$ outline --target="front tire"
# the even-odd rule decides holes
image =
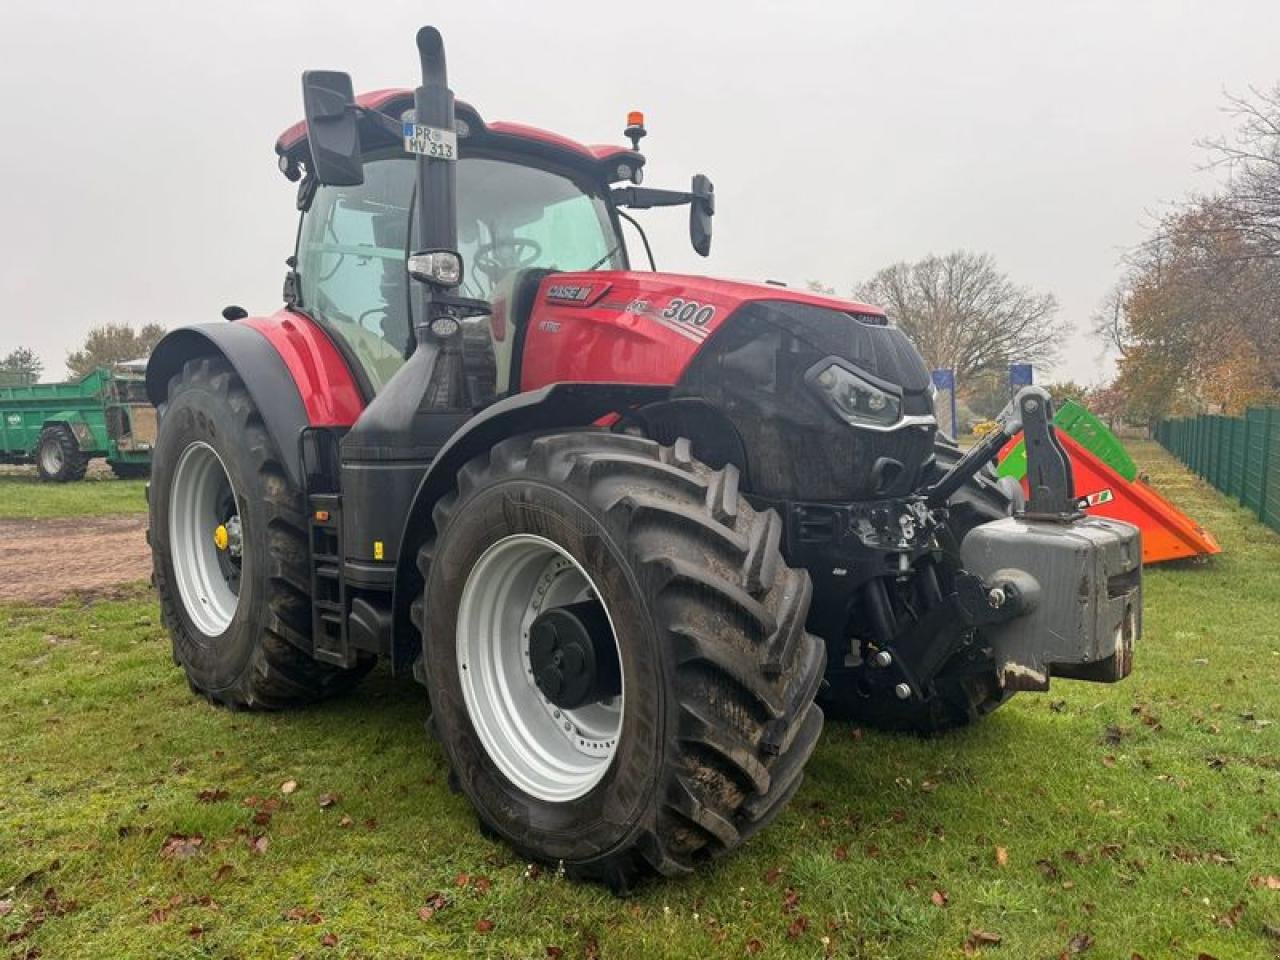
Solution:
[[[170,383],[153,455],[149,527],[155,585],[160,596],[162,620],[172,638],[174,659],[185,671],[190,687],[217,704],[235,708],[275,709],[324,698],[350,688],[372,665],[371,659],[350,670],[318,662],[311,657],[311,608],[305,495],[289,481],[258,411],[236,373],[221,357],[190,359]]]
[[[485,824],[530,859],[563,864],[567,874],[625,890],[646,873],[679,874],[734,848],[776,816],[801,783],[802,769],[820,734],[823,714],[813,701],[825,666],[823,644],[804,630],[811,590],[807,574],[786,567],[778,550],[781,522],[772,511],[757,513],[738,495],[736,468],[714,471],[691,459],[687,441],[666,448],[646,439],[595,430],[506,440],[459,471],[457,490],[438,503],[433,519],[438,535],[424,546],[419,560],[426,581],[424,654],[435,729],[458,782]],[[559,596],[567,607],[594,597],[604,608],[619,664],[619,697],[590,701],[589,708],[619,706],[612,734],[607,710],[595,713],[599,764],[555,739],[561,733],[543,720],[532,670],[521,671],[521,652],[532,658],[519,628],[528,596],[552,597],[557,563],[579,580]],[[477,711],[476,690],[492,689],[470,677],[484,651],[473,646],[476,590],[488,590],[498,613],[481,632],[507,667],[506,689],[525,692]],[[495,743],[495,729],[537,730],[542,742],[520,748],[548,769],[579,768],[581,776],[540,781]],[[571,740],[590,740],[572,711],[556,715]],[[526,560],[493,561],[505,551],[525,550]]]
[[[41,480],[49,482],[73,482],[83,480],[89,460],[82,452],[74,435],[68,427],[62,424],[54,424],[44,428],[39,437],[36,450],[36,460],[37,472]]]

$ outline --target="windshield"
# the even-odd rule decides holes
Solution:
[[[624,268],[623,253],[603,196],[586,190],[570,178],[546,170],[493,159],[471,158],[460,161],[457,173],[459,245],[466,271],[463,287],[464,295],[486,299],[514,270],[536,267],[565,271]]]
[[[298,265],[302,306],[344,340],[364,370],[375,392],[397,371],[412,347],[409,281],[405,265],[406,243],[415,178],[415,159],[399,156],[365,163],[363,184],[343,187],[321,186],[304,218],[299,236]],[[601,187],[593,188],[562,174],[505,160],[464,156],[457,164],[459,252],[464,256],[462,295],[491,301],[520,269],[543,268],[563,271],[626,268],[625,256]]]

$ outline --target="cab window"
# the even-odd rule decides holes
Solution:
[[[397,372],[412,348],[412,300],[405,262],[415,175],[414,159],[395,157],[365,163],[363,184],[351,187],[320,187],[301,225],[297,257],[302,306],[343,340],[362,367],[375,393]],[[563,174],[506,160],[464,156],[457,165],[459,251],[464,261],[463,296],[507,304],[505,295],[518,271],[534,268],[567,270],[626,268],[625,252],[603,193]]]

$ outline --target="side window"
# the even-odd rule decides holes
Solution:
[[[405,249],[414,176],[413,160],[406,158],[393,158],[365,164],[365,183],[352,187],[320,187],[302,223],[297,254],[302,305],[345,341],[377,392],[404,363],[411,341]]]

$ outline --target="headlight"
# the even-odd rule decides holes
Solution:
[[[894,426],[902,419],[901,398],[872,383],[865,377],[836,362],[829,362],[815,373],[807,377],[839,417],[854,425],[882,429]]]

